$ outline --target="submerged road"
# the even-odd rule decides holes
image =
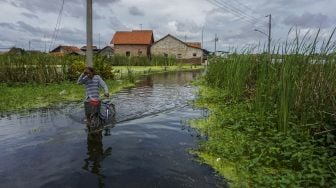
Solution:
[[[107,131],[99,132],[95,134],[88,134],[85,130],[85,126],[82,121],[83,112],[80,104],[71,104],[61,109],[43,109],[28,113],[14,114],[0,118],[0,187],[82,187],[132,187],[137,188],[146,187],[225,187],[222,179],[218,178],[213,170],[209,167],[196,162],[196,158],[187,151],[196,147],[199,140],[198,133],[185,124],[187,120],[202,117],[203,111],[194,108],[189,104],[195,97],[196,88],[190,86],[189,82],[197,77],[200,72],[177,72],[145,77],[142,82],[132,89],[126,89],[112,96],[111,100],[115,103],[117,112],[115,125]]]

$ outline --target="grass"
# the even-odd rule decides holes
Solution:
[[[231,187],[330,187],[336,183],[336,177],[333,169],[336,169],[336,158],[334,154],[335,145],[331,144],[327,144],[327,135],[323,136],[318,139],[314,139],[300,128],[293,128],[286,132],[279,131],[274,128],[274,123],[272,118],[268,118],[264,122],[260,121],[259,112],[253,111],[254,104],[250,101],[239,102],[227,100],[228,93],[221,89],[201,86],[200,97],[197,102],[197,105],[209,109],[210,113],[209,118],[191,121],[191,125],[198,129],[206,139],[200,142],[200,147],[195,152],[199,156],[201,161],[212,166],[220,174],[229,181]]]
[[[28,54],[16,55],[4,54],[0,55],[0,96],[2,100],[0,102],[0,112],[8,112],[27,109],[44,107],[60,103],[71,101],[80,101],[84,96],[84,88],[75,84],[75,82],[86,66],[84,62],[84,58],[80,56],[71,56],[56,57],[49,54]],[[116,91],[134,84],[138,76],[164,72],[197,69],[201,69],[201,66],[194,66],[179,64],[177,66],[176,59],[172,58],[158,57],[152,57],[151,60],[146,57],[128,57],[115,55],[111,58],[107,58],[103,56],[94,56],[94,66],[96,73],[109,83],[110,87]],[[121,64],[125,66],[113,66]],[[139,66],[141,65],[151,65],[149,66]]]
[[[38,108],[45,107],[49,107],[56,104],[65,103],[73,101],[80,101],[84,99],[85,95],[85,87],[82,85],[78,85],[73,82],[66,81],[56,84],[21,84],[13,86],[8,86],[5,84],[0,84],[0,98],[2,99],[0,102],[0,113],[17,111]],[[127,81],[107,80],[106,82],[109,88],[110,93],[114,93],[125,87],[130,87],[134,85],[134,84]]]
[[[319,43],[317,39],[319,34],[312,37],[305,35],[302,39],[298,36],[292,41],[276,45],[271,56],[263,53],[251,53],[253,49],[244,54],[234,54],[226,58],[212,58],[206,74],[199,84],[201,88],[198,105],[209,109],[211,115],[205,120],[201,120],[193,123],[207,138],[197,152],[204,162],[213,166],[225,177],[230,178],[232,187],[331,187],[336,185],[336,125],[336,81],[334,77],[336,73],[336,43],[331,42],[335,29],[328,39]]]
[[[136,75],[144,75],[160,73],[165,72],[173,72],[178,71],[191,70],[204,69],[204,66],[198,65],[197,66],[185,65],[173,66],[175,65],[171,66],[113,66],[113,71],[116,76],[120,78],[125,76],[126,75],[130,72],[131,72]]]

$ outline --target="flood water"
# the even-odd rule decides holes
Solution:
[[[82,105],[77,103],[67,105],[61,108],[36,110],[32,112],[8,115],[0,118],[0,187],[59,187],[132,187],[136,188],[165,187],[226,187],[223,182],[210,167],[196,162],[196,158],[188,150],[197,147],[197,142],[201,139],[197,133],[186,124],[186,120],[203,117],[204,112],[193,108],[191,104],[195,96],[196,89],[188,84],[201,72],[180,72],[178,73],[169,73],[144,77],[142,82],[132,89],[125,89],[110,98],[116,106],[116,123],[108,130],[95,133],[88,133],[82,121],[83,115]]]

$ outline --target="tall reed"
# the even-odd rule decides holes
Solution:
[[[65,80],[67,77],[67,71],[68,65],[73,61],[67,57],[56,57],[46,54],[34,54],[14,55],[4,54],[0,56],[0,83],[24,83],[28,82],[37,83],[46,83],[59,82]]]
[[[233,100],[250,100],[254,103],[252,110],[259,114],[260,121],[265,122],[272,121],[274,128],[283,131],[287,131],[291,128],[296,127],[309,127],[311,131],[316,133],[336,128],[336,79],[334,79],[336,72],[335,51],[336,53],[335,42],[331,42],[335,31],[334,29],[329,38],[321,42],[317,41],[321,32],[319,30],[316,35],[304,34],[302,38],[298,31],[290,30],[289,35],[294,33],[295,37],[293,40],[288,40],[283,44],[276,44],[272,51],[271,60],[269,55],[264,53],[248,53],[232,55],[227,58],[211,58],[206,78],[207,82],[211,86],[223,88]]]

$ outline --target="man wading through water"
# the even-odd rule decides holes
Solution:
[[[95,75],[94,69],[91,67],[86,67],[84,71],[80,76],[78,79],[77,83],[80,84],[85,84],[86,88],[86,96],[84,104],[85,110],[86,119],[88,124],[86,125],[90,125],[91,122],[90,115],[97,112],[99,113],[100,109],[99,88],[102,87],[104,90],[104,94],[106,97],[110,97],[109,96],[108,88],[106,84],[99,75]]]

